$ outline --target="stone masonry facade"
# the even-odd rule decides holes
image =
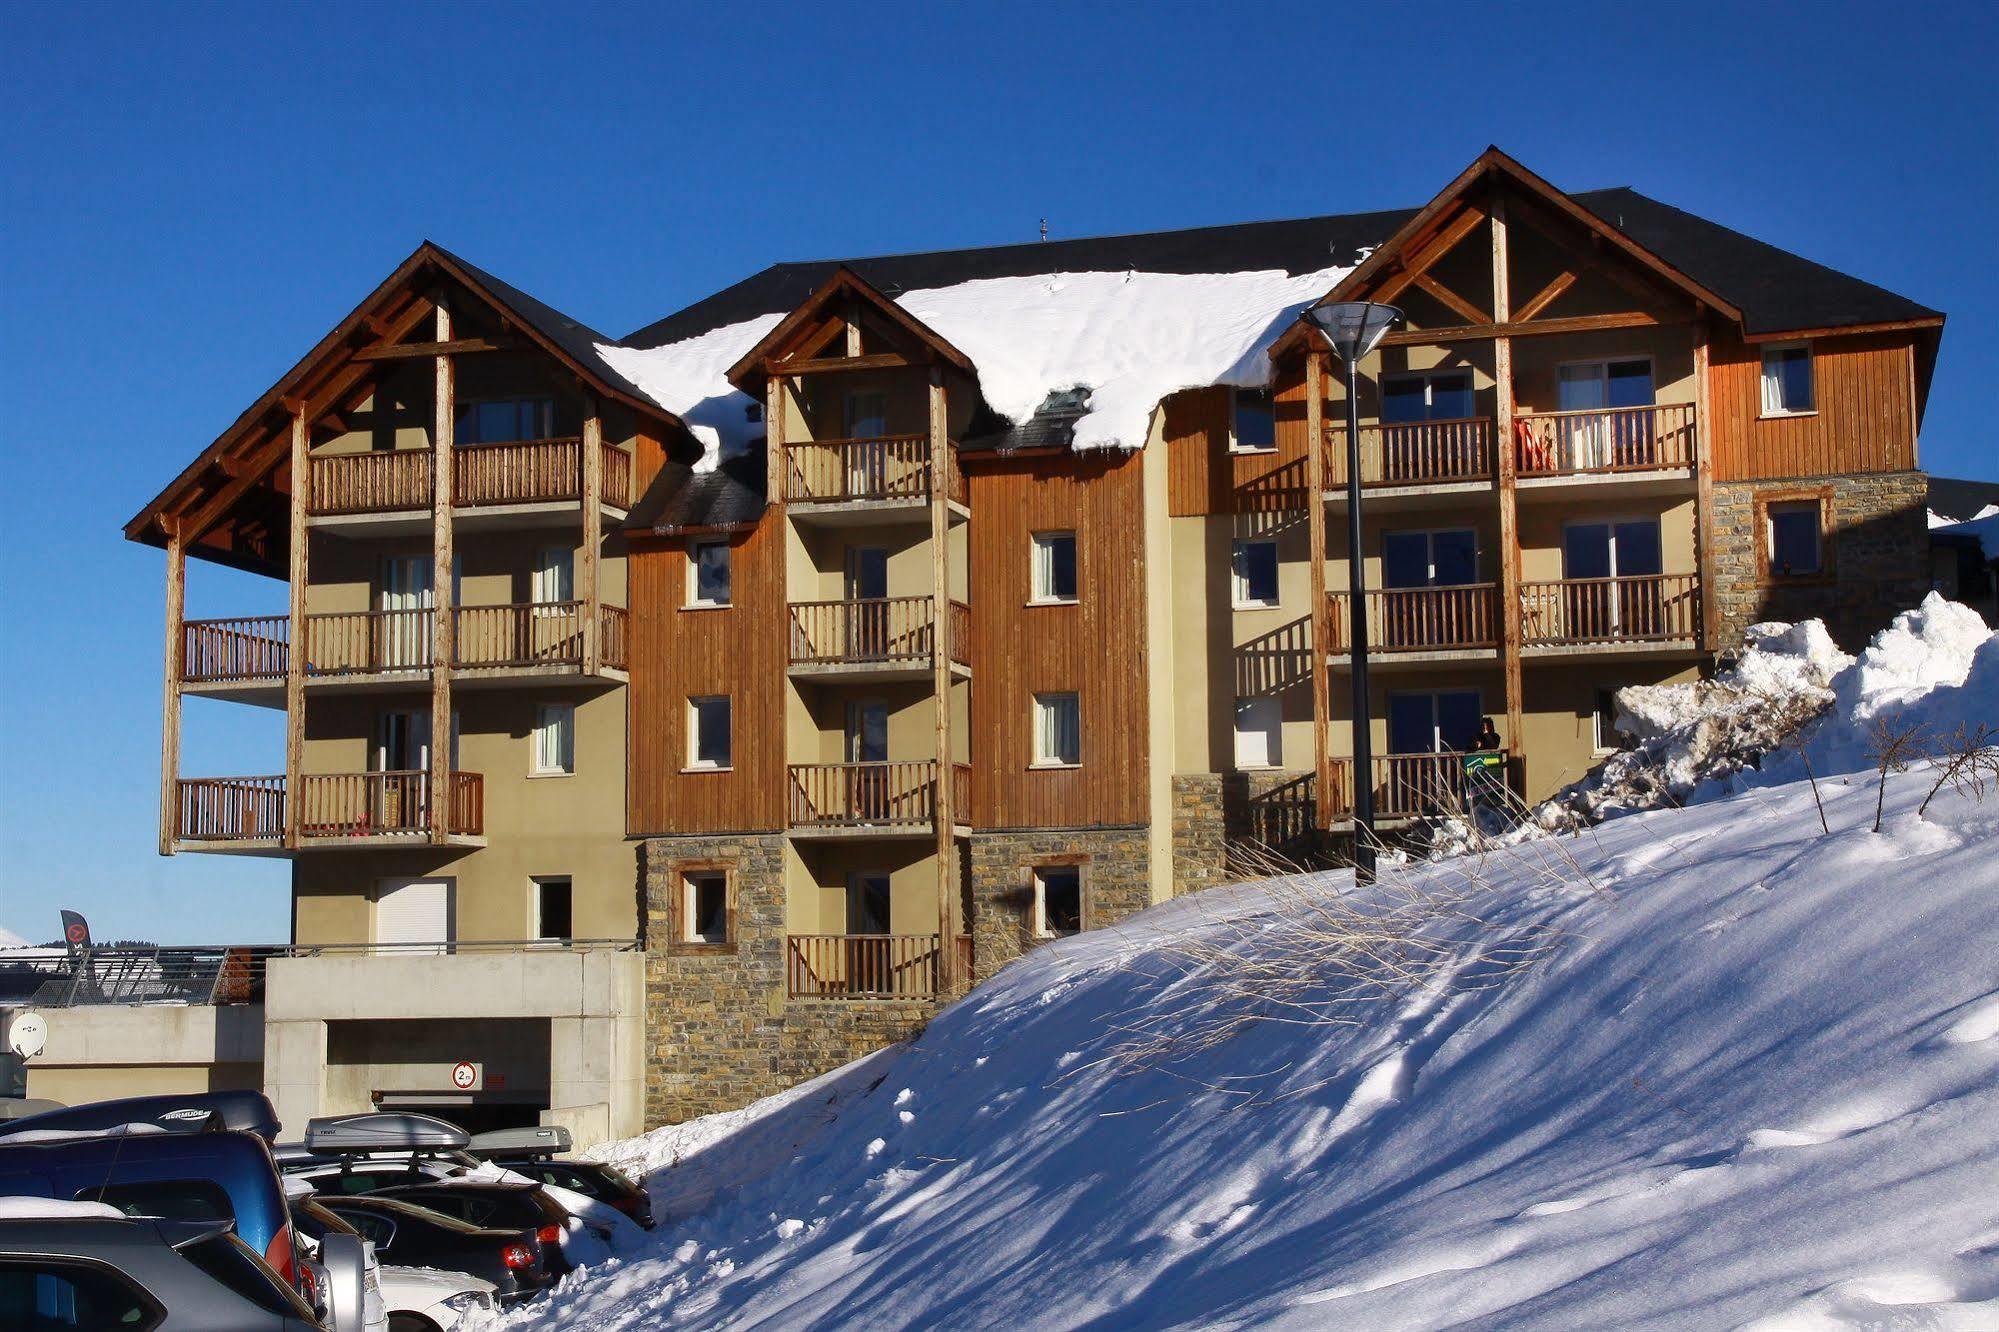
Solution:
[[[1144,827],[1133,828],[973,832],[970,841],[970,896],[975,976],[983,981],[1038,942],[1031,934],[1034,867],[1049,865],[1077,865],[1082,868],[1083,928],[1094,929],[1111,925],[1151,905],[1149,832]]]
[[[1927,481],[1922,472],[1908,472],[1715,484],[1714,527],[1711,543],[1719,650],[1733,651],[1749,624],[1770,620],[1793,621],[1819,616],[1842,646],[1854,651],[1899,611],[1916,605],[1929,587],[1929,541],[1925,516]],[[1762,529],[1759,501],[1822,496],[1826,507],[1823,542],[1826,571],[1821,577],[1792,580],[1769,577],[1763,569],[1767,537]]]
[[[784,837],[773,834],[650,838],[644,846],[646,971],[646,1123],[656,1125],[740,1107],[921,1032],[939,1005],[905,1000],[787,1000]],[[734,941],[728,945],[688,946],[676,943],[676,899],[685,867],[725,867],[734,884]]]
[[[1226,833],[1224,820],[1223,775],[1216,773],[1181,773],[1171,778],[1171,840],[1175,894],[1192,892],[1224,882],[1226,874]]]

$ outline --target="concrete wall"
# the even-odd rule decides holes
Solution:
[[[115,1097],[261,1087],[264,1055],[263,1008],[257,1005],[197,1006],[107,1006],[42,1010],[49,1032],[46,1050],[26,1063],[27,1095],[76,1104]]]

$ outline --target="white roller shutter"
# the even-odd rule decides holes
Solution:
[[[376,904],[375,943],[382,945],[439,945],[453,938],[453,880],[439,878],[383,881]]]

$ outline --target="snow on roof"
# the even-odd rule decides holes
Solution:
[[[1953,527],[1979,522],[1999,516],[1999,504],[1988,504],[1969,518],[1956,518],[1933,509],[1927,510],[1927,525],[1930,530]]]
[[[86,1201],[70,1201],[34,1196],[0,1196],[0,1220],[23,1220],[89,1218],[126,1219],[126,1214],[106,1203]]]
[[[1076,422],[1074,449],[1142,448],[1154,406],[1175,391],[1221,384],[1251,387],[1269,383],[1268,349],[1306,306],[1336,285],[1350,269],[1331,267],[1293,276],[1281,270],[1201,274],[1139,272],[1069,272],[985,279],[902,293],[896,303],[972,358],[987,405],[1016,423],[1027,420],[1051,393],[1084,386],[1091,390],[1088,412]],[[605,360],[689,426],[706,451],[696,470],[712,471],[723,451],[734,452],[759,430],[747,418],[751,400],[726,383],[723,373],[781,320],[774,313],[648,350],[600,345]]]

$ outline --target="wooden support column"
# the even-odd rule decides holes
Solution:
[[[1714,505],[1710,413],[1710,362],[1708,321],[1704,312],[1692,326],[1693,366],[1695,392],[1695,450],[1697,495],[1695,555],[1700,584],[1700,644],[1710,654],[1719,648],[1719,632],[1714,557]]]
[[[583,675],[594,676],[599,671],[601,649],[600,634],[601,614],[600,552],[602,543],[602,432],[599,402],[594,394],[585,393],[581,441],[582,527],[578,566],[578,596],[582,604],[581,646]]]
[[[788,466],[786,455],[784,430],[785,378],[772,373],[767,379],[765,413],[766,435],[766,499],[770,505],[781,505],[785,492],[785,477]]]
[[[1317,827],[1326,828],[1332,823],[1333,804],[1331,784],[1329,646],[1326,553],[1324,391],[1327,367],[1326,354],[1314,346],[1306,352],[1306,464],[1311,623],[1310,664],[1314,727],[1314,784]]]
[[[937,771],[935,803],[939,938],[939,989],[948,993],[958,984],[956,938],[959,931],[954,828],[959,815],[953,800],[954,778],[951,723],[952,654],[948,546],[949,529],[948,478],[951,462],[948,432],[948,403],[941,365],[931,367],[929,393],[930,492],[929,497],[933,631],[933,688],[935,700],[935,748]]]
[[[304,679],[308,652],[306,611],[309,576],[309,537],[307,523],[310,475],[310,420],[302,407],[292,415],[290,449],[290,509],[288,567],[289,614],[285,676],[286,730],[283,840],[287,848],[296,849],[300,845],[303,808],[302,774],[306,710]]]
[[[182,528],[176,520],[167,529],[167,558],[165,600],[165,636],[159,844],[160,855],[174,855],[178,832],[178,772],[181,744],[181,679],[183,667],[185,580],[185,541]]]
[[[1502,335],[1494,338],[1494,375],[1496,387],[1495,429],[1498,458],[1501,622],[1507,746],[1518,762],[1523,751],[1523,686],[1521,660],[1520,538],[1518,526],[1517,451],[1513,435],[1515,410],[1511,337]],[[1490,212],[1493,313],[1495,324],[1504,327],[1510,320],[1506,200],[1495,184]]]
[[[455,418],[455,373],[453,357],[441,354],[434,358],[433,481],[433,613],[431,688],[431,726],[427,780],[430,842],[443,845],[450,833],[452,723],[452,665],[455,644],[454,583],[453,499]],[[435,301],[435,340],[443,344],[452,340],[452,318],[445,298],[441,291]]]

